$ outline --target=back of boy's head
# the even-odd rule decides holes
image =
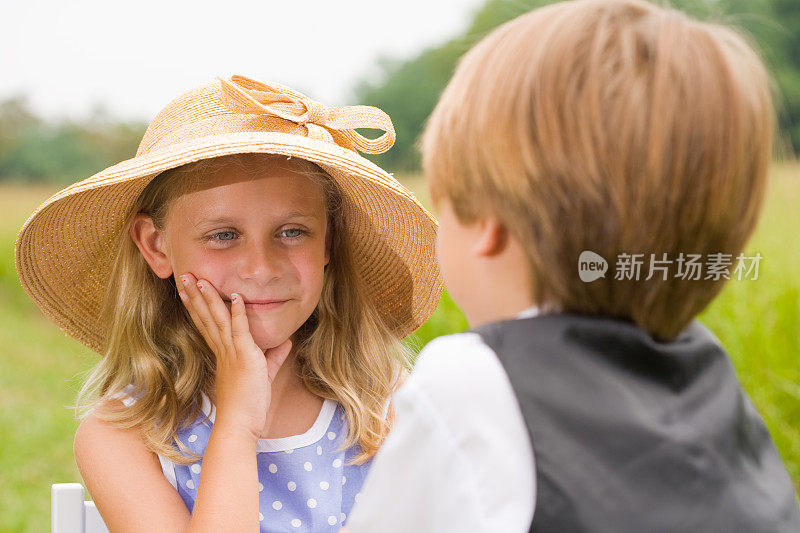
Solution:
[[[464,56],[428,123],[423,138],[423,163],[434,203],[446,198],[461,222],[468,223],[488,213],[498,217],[526,250],[535,303],[561,311],[611,316],[632,321],[658,338],[670,339],[679,333],[718,293],[725,280],[692,280],[675,277],[674,263],[665,281],[659,271],[647,281],[650,254],[674,260],[681,254],[731,253],[734,260],[754,228],[763,200],[774,125],[767,73],[756,54],[736,32],[721,26],[694,21],[677,12],[634,0],[581,0],[556,4],[532,11],[496,29]],[[583,283],[578,276],[578,257],[588,249],[608,260],[610,272],[596,281]],[[640,280],[614,279],[613,268],[619,254],[645,254]]]

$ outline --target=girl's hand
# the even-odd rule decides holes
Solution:
[[[271,384],[291,349],[291,341],[287,339],[282,345],[263,352],[255,343],[249,331],[245,305],[240,295],[231,293],[231,311],[208,280],[197,280],[190,272],[180,276],[184,288],[179,294],[196,326],[216,357],[216,408],[215,425],[231,427],[235,431],[243,431],[258,439],[264,427],[271,398]]]

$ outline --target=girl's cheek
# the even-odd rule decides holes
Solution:
[[[205,279],[212,283],[219,290],[221,284],[227,277],[228,272],[232,267],[232,260],[221,258],[219,254],[200,251],[190,254],[183,258],[182,265],[183,270],[176,273],[190,272],[197,278]]]
[[[284,271],[284,281],[288,283],[295,283],[301,287],[307,298],[317,298],[321,292],[323,283],[324,267],[324,258],[320,258],[316,253],[293,257],[291,264],[291,270]]]

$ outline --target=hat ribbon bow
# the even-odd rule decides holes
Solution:
[[[385,153],[395,142],[395,131],[389,116],[383,110],[370,106],[355,106],[329,107],[287,87],[272,83],[267,84],[239,75],[233,75],[230,80],[220,78],[223,103],[230,109],[236,112],[275,116],[306,127],[308,137],[335,143],[346,148],[369,154]],[[385,131],[379,138],[369,139],[356,132],[354,128],[370,128]]]

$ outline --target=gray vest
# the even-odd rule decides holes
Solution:
[[[657,342],[643,330],[625,321],[576,315],[556,314],[489,324],[476,329],[504,366],[520,405],[534,449],[537,488],[536,507],[531,532],[577,532],[800,532],[800,512],[793,485],[765,426],[738,383],[727,356],[712,334],[696,320],[672,342]]]

